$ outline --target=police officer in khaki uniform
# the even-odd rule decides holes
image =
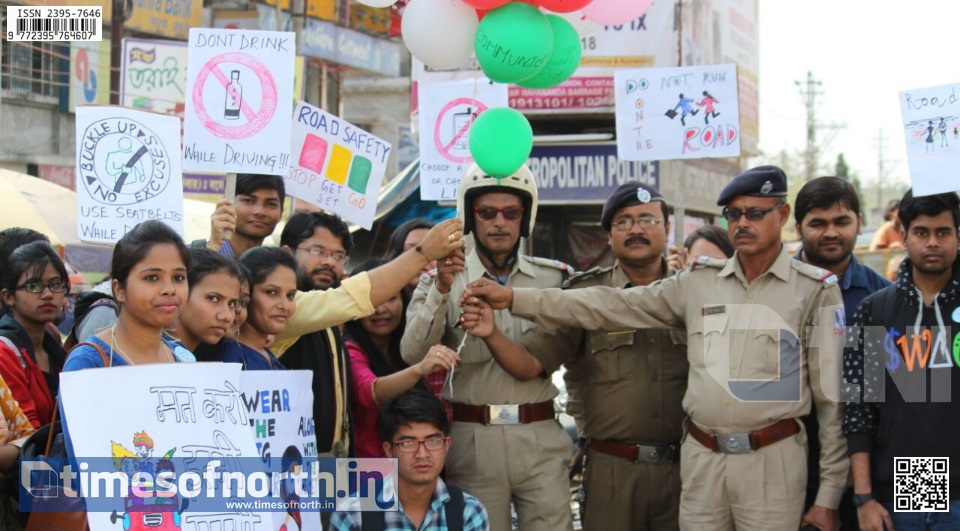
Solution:
[[[460,353],[460,362],[453,372],[451,385],[444,388],[444,398],[453,404],[452,442],[446,465],[446,480],[478,498],[489,512],[491,531],[511,530],[510,504],[514,503],[523,531],[559,531],[573,529],[567,464],[571,455],[571,440],[556,419],[553,401],[558,392],[548,377],[522,381],[508,374],[499,366],[481,340],[467,337]],[[419,362],[432,346],[441,343],[456,349],[466,333],[459,325],[461,295],[467,283],[483,278],[495,283],[519,287],[560,287],[573,271],[557,261],[522,256],[519,252],[520,238],[531,235],[537,207],[537,190],[533,174],[525,166],[509,177],[498,179],[473,166],[466,174],[460,188],[458,210],[464,218],[464,233],[474,233],[476,246],[465,258],[462,253],[439,262],[436,277],[423,276],[408,308],[407,327],[401,343],[402,357],[410,364]],[[515,341],[536,326],[532,321],[513,317],[508,310],[496,314],[496,326]]]
[[[679,458],[684,416],[681,404],[687,385],[686,337],[684,331],[671,328],[605,331],[566,327],[551,332],[537,327],[518,344],[494,328],[491,309],[487,306],[483,322],[468,331],[483,338],[498,362],[512,375],[527,381],[550,373],[566,363],[566,378],[572,413],[588,447],[582,490],[583,529],[590,531],[670,530],[679,528],[680,473]],[[666,200],[656,188],[634,182],[621,185],[605,203],[600,224],[609,234],[609,243],[617,261],[613,267],[598,268],[571,278],[566,288],[579,289],[595,286],[608,286],[619,289],[647,285],[672,274],[663,255],[670,228]]]
[[[737,252],[730,260],[699,259],[695,267],[649,286],[625,290],[603,287],[575,290],[511,290],[482,280],[470,286],[466,302],[483,296],[495,308],[511,308],[514,315],[535,317],[544,327],[573,326],[602,330],[686,325],[688,335],[689,383],[682,405],[689,416],[688,431],[681,448],[681,529],[787,530],[810,524],[826,531],[838,528],[837,507],[849,470],[844,458],[845,443],[840,430],[839,385],[841,347],[844,335],[842,298],[834,274],[792,259],[782,246],[780,232],[791,211],[785,201],[787,180],[781,169],[767,165],[749,170],[733,179],[719,196]],[[820,485],[814,507],[803,515],[806,475],[806,437],[797,418],[809,412],[814,401],[821,430]],[[464,321],[468,329],[476,318],[468,304]]]

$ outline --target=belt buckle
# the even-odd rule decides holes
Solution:
[[[654,464],[659,462],[664,458],[660,454],[659,447],[655,446],[637,444],[635,445],[637,452],[634,462],[637,463],[643,463]]]
[[[750,442],[749,433],[739,433],[726,435],[720,434],[715,434],[719,451],[726,454],[745,454],[753,451]]]
[[[488,425],[519,425],[520,421],[519,404],[507,404],[503,405],[488,405],[489,416]]]

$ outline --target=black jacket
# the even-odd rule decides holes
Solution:
[[[844,414],[843,428],[848,440],[848,453],[869,452],[871,456],[871,477],[874,494],[880,501],[893,502],[895,461],[896,457],[950,457],[953,464],[960,461],[960,386],[960,349],[954,351],[955,336],[960,329],[960,261],[954,263],[953,276],[930,306],[923,306],[912,277],[912,265],[907,258],[901,266],[896,283],[867,297],[857,309],[844,353],[844,398],[847,402]],[[950,476],[951,498],[960,500],[960,466]]]

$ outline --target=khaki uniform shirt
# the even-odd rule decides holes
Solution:
[[[657,444],[675,444],[682,438],[684,414],[681,404],[687,385],[689,366],[686,355],[686,336],[683,330],[668,328],[627,329],[614,331],[588,330],[577,327],[564,327],[554,332],[538,327],[523,338],[523,344],[541,363],[548,375],[562,364],[567,364],[566,382],[569,395],[568,410],[575,419],[582,436],[634,443]],[[619,289],[632,287],[627,277],[618,264],[609,268],[593,270],[571,280],[569,290],[577,290],[594,286],[608,286]],[[671,274],[664,261],[663,276]]]
[[[457,276],[448,294],[441,294],[435,286],[434,277],[423,275],[410,303],[407,313],[407,326],[401,342],[402,358],[411,365],[422,360],[431,346],[441,343],[454,350],[459,346],[465,333],[462,327],[456,327],[461,313],[459,302],[464,289],[463,279],[467,284],[483,277],[495,279],[487,272],[475,249],[466,256],[466,267],[464,273]],[[538,378],[523,382],[506,373],[492,356],[482,339],[469,336],[460,353],[461,359],[454,372],[452,393],[449,385],[444,388],[443,397],[452,402],[475,405],[494,404],[525,404],[553,400],[558,391],[548,378]],[[561,286],[572,271],[568,266],[556,261],[519,255],[505,285],[512,287],[544,288]],[[533,321],[515,317],[507,310],[494,311],[496,324],[507,337],[519,342],[523,335],[536,326]]]
[[[811,398],[816,404],[822,448],[820,463],[820,487],[815,504],[836,509],[846,481],[849,466],[841,426],[839,387],[841,356],[844,329],[842,299],[835,277],[824,270],[793,260],[784,249],[767,272],[747,283],[736,253],[731,260],[701,259],[697,267],[647,286],[621,290],[602,286],[572,291],[514,289],[513,314],[534,318],[545,327],[573,326],[605,330],[686,325],[688,337],[689,381],[682,407],[698,426],[721,433],[739,433],[759,429],[783,419],[795,419],[810,412]],[[799,333],[802,317],[808,307],[810,328],[806,334]],[[780,379],[789,384],[799,371],[799,388],[780,385]],[[807,336],[807,344],[799,344],[797,338]]]

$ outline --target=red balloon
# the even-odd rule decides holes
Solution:
[[[484,17],[489,11],[488,9],[476,9],[477,14],[479,20],[482,20]],[[83,51],[83,49],[80,50]]]
[[[540,0],[540,5],[544,8],[552,12],[561,13],[569,13],[581,10],[594,1],[592,0]]]
[[[477,9],[490,10],[502,6],[509,2],[511,0],[461,0],[466,4]]]

